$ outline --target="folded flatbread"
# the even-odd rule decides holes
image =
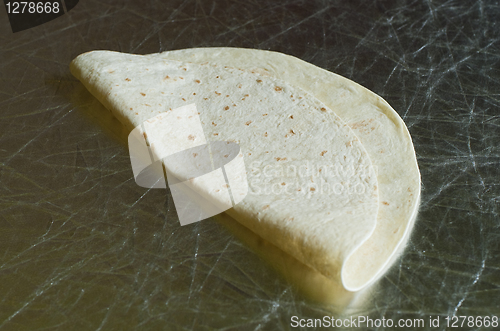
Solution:
[[[410,231],[417,209],[420,190],[420,178],[411,139],[403,122],[390,106],[378,96],[351,81],[289,56],[278,53],[254,50],[222,48],[205,48],[161,53],[144,56],[104,51],[98,51],[82,54],[71,63],[71,72],[130,130],[159,113],[172,111],[181,106],[196,104],[207,140],[221,140],[238,142],[244,155],[250,190],[244,200],[228,211],[229,215],[268,241],[330,278],[341,280],[346,289],[354,291],[365,287],[380,277],[387,268]]]

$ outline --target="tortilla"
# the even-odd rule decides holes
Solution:
[[[306,264],[333,279],[340,279],[348,290],[359,290],[379,277],[410,228],[417,203],[420,184],[413,148],[406,128],[397,114],[379,97],[348,80],[288,56],[270,52],[236,49],[197,49],[144,56],[107,52],[84,53],[72,62],[71,71],[130,130],[157,113],[195,102],[198,107],[207,138],[238,141],[245,156],[251,193],[255,193],[259,187],[252,187],[252,180],[257,179],[265,167],[285,164],[300,167],[307,159],[319,165],[340,165],[351,170],[343,173],[315,173],[311,179],[302,176],[288,177],[278,173],[264,179],[260,185],[292,187],[298,191],[289,190],[290,194],[276,194],[271,192],[249,195],[227,213],[256,233]],[[310,179],[339,186],[346,182],[356,183],[362,190],[316,194]],[[377,160],[379,184],[369,159]],[[341,116],[356,132],[356,136],[336,114]],[[376,156],[384,153],[395,165]],[[385,194],[379,202],[378,195],[383,186]],[[187,59],[195,64],[168,59]],[[308,87],[320,100],[306,91]],[[254,162],[260,164],[255,172]]]
[[[380,201],[376,229],[372,235],[344,264],[342,270],[342,280],[347,289],[358,290],[379,279],[401,252],[409,237],[418,212],[421,186],[420,174],[411,137],[403,121],[387,102],[371,91],[348,79],[291,56],[280,53],[253,49],[229,48],[197,48],[160,53],[158,57],[199,63],[208,62],[241,68],[263,75],[279,78],[312,94],[332,110],[348,124],[363,144],[377,172],[379,195]]]

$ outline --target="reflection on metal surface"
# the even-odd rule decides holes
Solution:
[[[274,269],[306,299],[319,304],[331,313],[340,314],[352,311],[363,306],[372,289],[376,287],[376,284],[362,290],[363,291],[353,292],[347,291],[341,283],[338,283],[326,277],[317,271],[304,264],[267,241],[258,236],[250,230],[239,223],[225,213],[216,216],[216,220],[230,230],[230,232],[254,251],[260,257]]]

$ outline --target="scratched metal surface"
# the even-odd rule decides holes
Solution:
[[[81,330],[289,330],[291,316],[310,318],[332,314],[326,306],[308,300],[255,253],[218,222],[208,220],[180,228],[171,199],[163,190],[145,190],[135,185],[121,128],[69,73],[68,63],[80,53],[100,48],[141,54],[199,46],[232,46],[268,49],[290,54],[352,79],[384,97],[403,118],[413,138],[422,175],[423,193],[419,217],[406,251],[360,306],[352,307],[348,313],[380,318],[423,318],[454,315],[500,315],[500,223],[499,219],[500,137],[500,7],[496,1],[265,1],[105,1],[83,0],[68,14],[41,26],[12,35],[4,10],[0,15],[0,330],[76,329]]]

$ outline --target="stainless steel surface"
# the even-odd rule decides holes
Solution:
[[[0,330],[62,329],[67,330],[289,330],[292,315],[308,318],[334,314],[329,307],[311,301],[222,224],[211,219],[180,228],[171,199],[163,190],[147,190],[135,184],[122,128],[69,73],[68,63],[80,53],[100,48],[141,54],[199,46],[232,46],[268,49],[290,54],[356,81],[385,98],[404,119],[413,138],[422,175],[423,195],[415,230],[403,255],[369,294],[363,305],[347,309],[346,316],[365,315],[374,318],[425,318],[427,330],[445,330],[445,315],[500,316],[500,226],[499,215],[500,117],[500,7],[496,1],[228,1],[102,1],[82,0],[70,13],[48,23],[13,35],[4,12],[0,11]],[[441,327],[429,327],[428,317],[441,315]]]

